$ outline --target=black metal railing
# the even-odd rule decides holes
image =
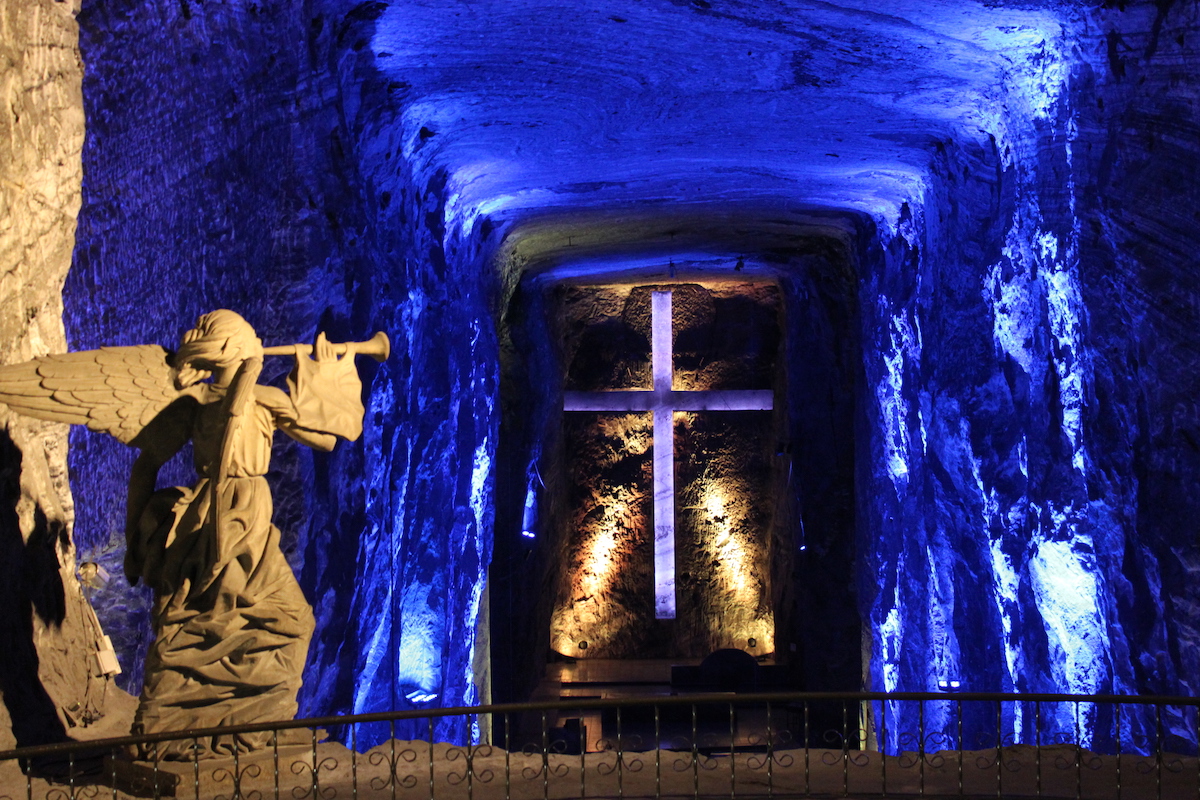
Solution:
[[[0,752],[0,800],[155,797],[219,800],[320,800],[371,798],[457,798],[824,797],[1109,798],[1120,800],[1200,798],[1198,699],[1178,697],[891,693],[776,693],[687,695],[418,710],[308,719],[48,745]],[[246,753],[236,743],[252,740],[262,747]]]

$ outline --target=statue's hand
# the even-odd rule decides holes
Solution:
[[[362,385],[354,361],[354,343],[339,345],[331,344],[323,333],[317,335],[312,348],[312,358],[297,358],[295,368],[288,378],[289,393],[294,407],[294,425],[308,431],[335,435],[353,441],[361,435],[364,411],[361,399]],[[302,443],[329,450],[334,442],[316,444],[301,438]],[[339,348],[346,354],[339,358]],[[280,425],[282,429],[290,433],[287,427]]]
[[[313,357],[315,361],[320,362],[337,361],[337,356],[333,344],[328,341],[324,331],[317,335],[314,345],[313,352]]]

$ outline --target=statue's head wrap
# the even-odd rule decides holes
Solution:
[[[181,387],[191,386],[210,375],[210,371],[192,365],[200,361],[204,367],[222,368],[235,365],[250,358],[262,357],[262,344],[252,327],[238,314],[229,310],[221,309],[201,315],[194,327],[184,334],[181,345],[175,356],[175,364],[179,371],[177,382]]]

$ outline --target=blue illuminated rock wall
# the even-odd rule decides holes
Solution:
[[[85,187],[74,262],[65,290],[67,329],[72,348],[153,342],[172,347],[202,312],[227,305],[245,315],[267,343],[309,337],[322,316],[340,333],[348,332],[349,293],[339,274],[354,257],[353,234],[337,221],[353,208],[346,188],[333,170],[330,139],[338,135],[336,117],[319,97],[295,98],[295,81],[312,70],[305,47],[309,21],[176,4],[169,7],[125,2],[86,4],[79,17],[86,86]],[[79,510],[76,532],[81,554],[104,549],[111,573],[121,575],[124,483],[133,454],[114,442],[77,429],[73,432],[72,477]],[[140,691],[141,655],[148,643],[148,598],[118,578],[103,592],[101,615],[118,648],[130,692]],[[310,532],[296,523],[313,517],[312,498],[292,487],[296,480],[311,484],[312,458],[290,447],[274,461],[288,478],[275,482],[286,551],[296,565],[302,563]],[[192,473],[186,454],[166,480],[186,483]],[[266,366],[276,378],[283,365],[272,362]]]
[[[993,118],[986,142],[939,143],[924,206],[882,233],[884,252],[864,294],[867,383],[874,395],[866,463],[869,570],[872,688],[930,690],[957,682],[965,690],[1104,693],[1190,693],[1197,679],[1195,602],[1194,453],[1187,434],[1194,428],[1195,361],[1192,357],[1195,237],[1189,194],[1196,174],[1195,157],[1177,138],[1194,134],[1195,82],[1179,79],[1197,60],[1159,5],[1097,14],[1055,47],[1040,48],[1015,64],[1003,93],[1007,114]],[[1035,712],[1041,714],[1045,737],[1079,731],[1098,749],[1115,748],[1116,722],[1109,707],[1050,706],[1006,710],[1000,733],[1009,740],[1032,741]],[[1119,729],[1123,748],[1148,748],[1156,739],[1153,719],[1126,710]],[[1171,711],[1163,722],[1170,747],[1195,747],[1196,722]],[[952,735],[954,708],[927,709],[927,723]],[[914,727],[913,709],[892,706],[887,723],[895,732]],[[995,733],[995,723],[980,716],[966,724],[984,742]],[[1156,68],[1152,38],[1162,43]]]
[[[994,148],[951,145],[941,156],[924,210],[903,211],[865,295],[867,389],[873,394],[868,486],[870,530],[885,533],[864,543],[877,591],[870,613],[873,630],[872,688],[887,689],[1105,693],[1129,691],[1132,674],[1110,586],[1117,567],[1104,561],[1124,532],[1103,519],[1104,500],[1093,503],[1086,483],[1091,464],[1082,434],[1088,351],[1081,338],[1084,311],[1078,288],[1077,237],[1073,215],[1054,204],[1070,202],[1073,185],[1047,185],[1038,172],[1071,168],[1050,160],[1069,146],[1052,130],[1040,130],[1023,140],[997,142]],[[1031,709],[1013,708],[1003,722],[1003,734],[1023,741],[1032,729]],[[1043,723],[1052,731],[1076,731],[1073,707],[1047,709]],[[927,708],[927,725],[951,732],[953,706]],[[891,708],[888,729],[898,732],[912,726],[911,709]],[[1043,154],[1036,160],[1004,155],[1003,148],[1036,147]],[[1090,709],[1079,724],[1088,736],[1098,721]],[[968,730],[995,730],[983,717],[968,721]]]
[[[1192,34],[1199,17],[1195,6],[1140,3],[1096,13],[1083,44],[1086,62],[1078,77],[1076,158],[1088,180],[1079,193],[1079,273],[1092,357],[1089,367],[1084,439],[1092,462],[1088,486],[1096,529],[1124,532],[1124,539],[1111,535],[1102,553],[1115,572],[1110,579],[1115,609],[1125,635],[1117,654],[1132,666],[1128,684],[1140,692],[1195,693],[1200,684],[1200,595],[1200,541],[1196,537],[1198,467],[1196,398],[1200,393],[1195,344],[1200,330],[1196,185],[1200,185],[1200,164],[1192,148],[1200,132],[1200,45]],[[1170,715],[1165,724],[1172,735],[1195,739],[1195,726]]]
[[[402,170],[398,144],[392,159],[376,100],[386,107],[387,87],[369,79],[370,52],[356,57],[378,11],[370,4],[212,6],[208,4],[88,3],[79,17],[86,78],[87,131],[84,198],[74,265],[66,287],[67,326],[72,348],[151,342],[172,346],[201,312],[221,306],[240,311],[268,344],[309,340],[319,328],[336,340],[367,338],[377,328],[392,335],[393,359],[380,368],[362,365],[371,391],[364,438],[326,456],[278,441],[270,475],[284,547],[319,620],[300,697],[302,715],[403,708],[411,701],[453,705],[478,702],[474,671],[486,656],[486,641],[475,642],[489,548],[489,488],[496,347],[483,277],[446,279],[447,264],[460,257],[438,222],[446,201],[444,178]],[[121,446],[79,430],[73,435],[72,482],[80,510],[76,530],[81,552],[101,559],[119,576],[124,487],[132,455]],[[116,641],[130,691],[140,691],[141,655],[148,642],[148,598],[117,577],[96,602],[106,628]],[[167,483],[189,481],[190,465],[183,461],[163,473]],[[266,367],[275,380],[288,368],[281,358]]]
[[[378,313],[388,320],[397,356],[382,369],[368,413],[380,431],[367,442],[364,478],[368,524],[361,534],[363,551],[348,623],[358,635],[347,640],[346,648],[358,648],[353,672],[340,677],[353,680],[355,712],[420,705],[473,705],[488,701],[488,622],[485,579],[491,555],[493,462],[498,431],[499,345],[493,313],[499,283],[490,270],[489,248],[453,215],[453,191],[444,174],[413,154],[424,139],[390,117],[398,112],[382,97],[364,93],[360,116],[352,120],[363,161],[364,192],[372,198],[378,270],[374,276]],[[462,740],[461,720],[453,720],[439,735]],[[330,593],[345,592],[345,585],[327,581]],[[428,733],[420,727],[401,732]]]

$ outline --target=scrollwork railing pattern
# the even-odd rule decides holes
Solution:
[[[1200,797],[1199,700],[1040,696],[863,695],[725,695],[708,697],[662,696],[643,701],[571,700],[556,704],[436,710],[278,723],[266,749],[222,758],[206,757],[196,742],[209,740],[211,731],[187,731],[173,741],[163,735],[31,748],[0,754],[0,800],[121,800],[133,796],[210,800],[528,800],[551,797],[854,796],[858,794],[1065,797],[1124,800]],[[409,720],[404,730],[428,730],[425,740],[397,740],[398,719]],[[473,741],[442,742],[437,730],[472,730]],[[443,726],[443,718],[458,714],[468,723]],[[323,727],[340,732],[341,742],[322,737]],[[133,760],[129,753],[150,753],[149,761]],[[181,760],[158,760],[159,753]]]

